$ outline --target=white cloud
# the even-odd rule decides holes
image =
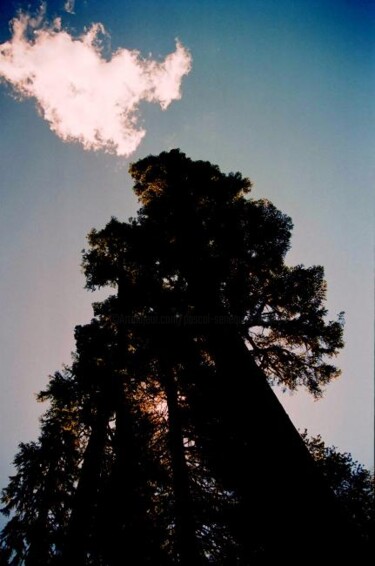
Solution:
[[[36,19],[22,13],[12,21],[12,39],[0,46],[0,76],[12,85],[16,93],[24,97],[35,97],[40,112],[52,129],[64,141],[79,141],[85,149],[100,150],[127,157],[137,148],[146,131],[138,125],[138,106],[141,101],[158,103],[165,110],[173,100],[181,99],[181,82],[184,75],[188,74],[191,68],[191,56],[180,42],[176,42],[176,49],[162,61],[142,58],[138,51],[120,49],[112,54],[111,60],[106,60],[101,54],[99,36],[106,31],[101,24],[93,24],[81,37],[75,38],[61,28],[61,22],[58,18],[52,25],[43,25],[41,13]]]
[[[64,3],[64,8],[67,13],[74,14],[75,4],[75,0],[66,0],[65,5]]]

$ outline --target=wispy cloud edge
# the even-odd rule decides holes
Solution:
[[[67,13],[72,14],[74,14],[75,6],[75,0],[66,0],[65,4],[64,5],[64,9]]]

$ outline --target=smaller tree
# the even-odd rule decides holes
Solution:
[[[345,508],[357,528],[359,536],[366,545],[373,543],[373,537],[375,522],[374,497],[375,493],[375,476],[361,464],[353,459],[351,453],[340,453],[335,446],[326,446],[320,435],[309,437],[306,429],[302,434],[304,440],[319,469],[326,479],[339,501]]]
[[[51,400],[51,405],[41,419],[41,433],[37,442],[21,443],[14,461],[16,474],[11,477],[8,485],[2,492],[1,501],[3,505],[1,512],[6,516],[11,517],[0,536],[1,551],[0,556],[0,564],[16,565],[21,564],[45,566],[52,563],[54,556],[60,552],[69,518],[69,511],[77,477],[77,468],[80,457],[79,436],[80,431],[77,425],[77,410],[71,371],[67,367],[61,372],[57,372],[51,377],[49,390],[39,393],[38,401]]]

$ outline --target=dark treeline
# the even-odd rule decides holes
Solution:
[[[340,372],[328,361],[342,346],[342,315],[335,321],[326,321],[324,273],[322,267],[287,266],[284,260],[290,244],[292,221],[267,201],[250,199],[251,182],[237,173],[226,175],[208,162],[190,160],[178,150],[149,157],[130,167],[141,206],[137,218],[124,223],[113,218],[102,231],[92,230],[82,262],[89,290],[110,286],[114,292],[105,300],[93,305],[94,317],[88,325],[75,327],[76,351],[71,365],[54,374],[38,399],[50,403],[42,419],[39,440],[21,445],[15,460],[16,473],[3,493],[3,510],[10,518],[1,535],[3,564],[50,565],[233,565],[272,564],[282,560],[301,564],[301,553],[308,553],[310,558],[337,561],[355,552],[358,558],[369,537],[349,517],[354,514],[334,494],[272,390],[271,383],[290,389],[304,387],[318,398],[324,386]]]

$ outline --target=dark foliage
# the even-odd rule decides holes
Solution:
[[[351,454],[339,452],[335,446],[326,446],[320,435],[313,437],[309,437],[305,429],[302,436],[318,468],[327,480],[337,498],[350,516],[357,529],[359,535],[368,548],[373,545],[375,529],[375,478],[373,474],[357,461],[353,460]]]

